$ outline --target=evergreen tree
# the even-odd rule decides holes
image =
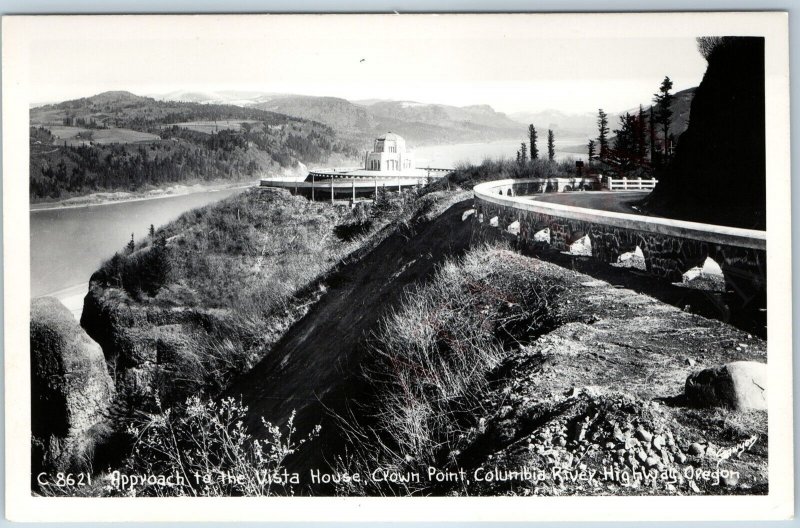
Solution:
[[[609,152],[608,133],[609,135],[608,120],[607,114],[601,109],[598,110],[598,128],[599,160],[604,161],[607,159]]]
[[[109,270],[109,277],[107,278],[110,284],[118,287],[122,285],[122,276],[123,262],[122,257],[116,252],[110,261]]]
[[[549,161],[553,161],[555,156],[554,139],[554,134],[552,130],[548,128],[548,157]]]
[[[147,255],[147,265],[143,266],[142,290],[152,296],[156,294],[161,287],[168,281],[172,267],[169,250],[167,246],[166,239],[163,233],[155,239]]]
[[[154,226],[152,223],[149,228],[149,237],[152,238],[155,236],[155,231]]]
[[[536,129],[533,124],[530,124],[528,128],[530,148],[530,156],[531,160],[538,159],[537,135]]]
[[[667,75],[662,82],[658,93],[654,94],[654,102],[657,106],[656,111],[656,122],[661,126],[663,135],[663,152],[664,160],[668,159],[669,149],[669,129],[671,122],[671,118],[673,113],[671,107],[674,96],[670,92],[673,86],[672,82]]]
[[[520,152],[520,156],[519,163],[523,165],[527,163],[527,147],[526,145],[523,141],[521,144]]]
[[[134,237],[134,233],[131,233],[131,238],[127,245],[128,252],[131,253],[134,251],[135,247]]]
[[[615,144],[610,156],[610,161],[624,172],[630,170],[641,163],[641,161],[638,155],[637,136],[637,131],[639,127],[638,117],[625,112],[620,118],[620,128],[613,131],[616,137]]]
[[[588,162],[590,166],[594,158],[596,153],[595,146],[595,141],[590,139],[588,143]]]
[[[635,132],[636,144],[636,156],[643,162],[647,155],[647,123],[642,106],[640,103]]]
[[[656,138],[655,124],[654,115],[654,111],[653,106],[650,106],[649,111],[648,128],[649,136],[649,140],[650,160],[653,165],[657,165]]]

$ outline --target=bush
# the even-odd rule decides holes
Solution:
[[[170,253],[164,237],[160,235],[150,247],[139,253],[130,257],[122,267],[121,282],[124,289],[134,298],[138,298],[144,293],[151,297],[156,295],[161,288],[168,282],[171,269],[172,269]]]
[[[123,473],[138,475],[173,476],[173,485],[146,484],[127,490],[130,495],[169,496],[259,496],[292,494],[296,483],[284,466],[286,458],[319,433],[319,426],[306,438],[294,440],[294,413],[282,433],[280,429],[262,420],[262,424],[268,432],[268,440],[256,440],[245,428],[247,408],[232,398],[226,398],[219,402],[201,400],[197,397],[190,397],[185,404],[154,414],[144,415],[128,429],[135,438],[133,452]]]
[[[533,262],[507,250],[486,247],[470,251],[462,260],[446,262],[436,274],[433,280],[407,296],[401,307],[383,319],[373,340],[371,358],[366,375],[375,392],[374,423],[350,428],[351,438],[356,455],[347,463],[366,468],[388,468],[400,471],[425,471],[427,466],[444,467],[453,462],[453,453],[461,439],[477,426],[480,417],[485,415],[484,398],[490,382],[488,375],[498,366],[509,350],[531,340],[554,325],[549,309],[549,299],[558,290],[536,279]],[[377,490],[382,493],[398,491],[390,488]]]

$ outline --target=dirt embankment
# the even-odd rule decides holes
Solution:
[[[463,254],[470,245],[471,222],[462,220],[462,214],[473,205],[470,197],[461,192],[434,206],[440,209],[460,199],[440,214],[436,209],[393,232],[362,259],[342,267],[325,279],[326,294],[289,330],[264,359],[245,375],[233,382],[227,394],[241,399],[249,407],[250,426],[259,427],[261,416],[275,424],[284,424],[296,410],[295,425],[302,434],[318,424],[322,425],[321,437],[304,447],[303,465],[309,467],[324,466],[342,445],[333,415],[346,416],[362,392],[360,366],[366,343],[381,317],[400,304],[407,287],[427,280],[447,258]]]
[[[557,292],[548,302],[549,320],[557,322],[547,329],[502,340],[504,358],[498,365],[470,365],[471,375],[483,370],[488,390],[481,394],[480,412],[457,415],[455,424],[463,434],[441,454],[441,467],[484,477],[457,484],[422,483],[413,493],[456,494],[628,494],[763,493],[767,491],[767,412],[690,407],[682,397],[686,377],[705,368],[740,360],[766,362],[766,342],[722,322],[692,314],[648,296],[563,267],[503,249],[480,249],[487,273],[508,268],[516,280],[525,275]],[[473,235],[471,221],[462,219],[470,200],[453,205],[433,221],[419,221],[390,235],[359,261],[343,267],[326,278],[327,293],[281,339],[266,358],[229,388],[228,394],[242,397],[250,412],[251,426],[258,427],[260,416],[284,424],[295,410],[299,435],[321,423],[323,435],[305,446],[301,457],[291,462],[294,470],[332,466],[343,468],[337,457],[347,452],[372,450],[369,434],[359,445],[347,445],[335,415],[352,423],[367,413],[381,413],[381,391],[361,376],[370,350],[380,346],[379,323],[403,309],[410,292],[420,285],[441,280],[435,269],[468,252]],[[337,491],[341,493],[409,493],[409,488],[382,485]],[[370,473],[385,463],[376,444],[373,461],[346,470]],[[515,292],[504,292],[502,285],[491,284],[495,297],[505,305]],[[405,453],[410,473],[419,462],[414,453]],[[480,281],[469,280],[468,290],[481,291]],[[522,468],[530,468],[532,475],[512,476]],[[450,329],[436,328],[447,341]],[[369,417],[361,425],[375,426]]]
[[[379,327],[364,360],[370,367],[366,420],[354,426],[349,460],[336,468],[363,475],[360,485],[342,485],[338,493],[373,495],[531,495],[762,494],[768,491],[767,460],[768,448],[767,411],[739,410],[708,406],[710,400],[691,400],[684,395],[687,377],[708,368],[740,361],[766,363],[766,341],[719,321],[692,314],[648,296],[537,258],[528,257],[499,246],[480,246],[469,250],[462,259],[448,261],[424,287],[414,290]]]
[[[767,489],[767,412],[690,407],[682,396],[687,376],[702,369],[737,360],[766,362],[766,342],[726,324],[688,313],[650,297],[544,262],[501,251],[494,258],[515,260],[518,266],[533,266],[533,273],[550,283],[560,283],[565,287],[551,308],[564,324],[511,352],[501,366],[490,375],[498,380],[488,395],[489,410],[460,446],[459,464],[472,470],[483,468],[483,474],[498,471],[500,476],[527,466],[535,475],[531,479],[499,478],[492,481],[472,481],[468,487],[471,493],[548,494],[690,494],[765,493]]]

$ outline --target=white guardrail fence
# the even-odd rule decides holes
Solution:
[[[635,179],[630,179],[624,178],[618,179],[608,178],[608,188],[610,191],[623,190],[650,190],[654,189],[658,181],[654,179],[643,179],[639,178]]]

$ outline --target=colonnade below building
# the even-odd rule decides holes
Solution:
[[[262,180],[260,186],[286,189],[293,194],[302,195],[314,201],[334,201],[338,200],[353,201],[360,199],[373,199],[382,188],[388,191],[398,192],[405,189],[423,186],[429,182],[428,177],[400,177],[351,178],[328,178],[320,180],[314,178],[310,181],[272,180]]]

